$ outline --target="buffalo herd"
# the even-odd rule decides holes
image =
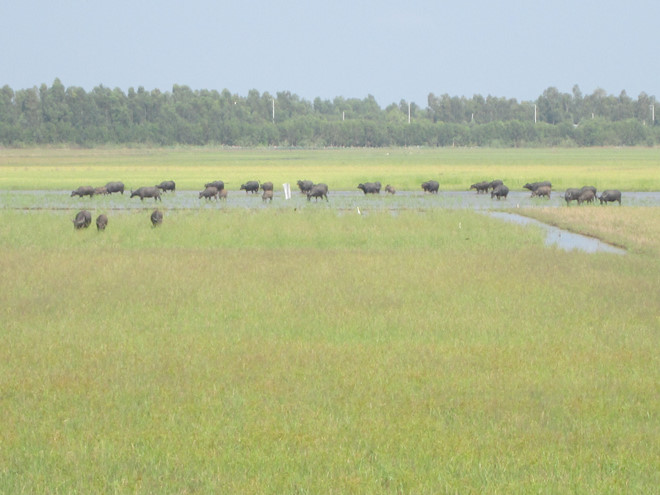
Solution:
[[[568,207],[573,200],[579,205],[592,204],[597,200],[602,204],[617,202],[621,205],[621,191],[614,189],[605,190],[599,195],[595,186],[584,186],[580,188],[567,188],[563,196]],[[146,198],[152,198],[156,201],[162,201],[161,194],[169,191],[173,192],[177,189],[173,180],[166,180],[155,186],[144,186],[130,192],[130,198],[137,197],[142,201]],[[500,180],[485,180],[470,185],[469,190],[475,189],[477,194],[486,194],[490,192],[491,199],[507,199],[510,189]],[[81,197],[119,193],[123,194],[126,186],[121,182],[109,182],[101,187],[81,186],[71,192],[71,197],[77,196]],[[329,185],[322,183],[315,183],[309,180],[297,180],[301,194],[306,195],[308,201],[322,199],[328,200]],[[241,185],[239,189],[256,195],[261,189],[263,202],[272,202],[274,195],[274,187],[272,182],[262,182],[251,180]],[[214,200],[224,200],[228,197],[224,181],[216,180],[206,183],[199,195],[199,199]],[[550,181],[526,183],[522,188],[529,190],[532,198],[537,197],[551,199],[552,185]],[[80,210],[73,219],[74,229],[84,229],[90,227],[92,216],[88,210]],[[381,182],[362,182],[356,187],[365,194],[380,194]],[[421,188],[424,193],[437,194],[439,190],[439,183],[433,179],[422,183]],[[150,219],[154,228],[163,222],[163,213],[157,209],[151,213]],[[102,214],[96,219],[97,231],[104,231],[108,224],[108,215]],[[396,189],[388,183],[383,190],[388,194],[395,195]]]

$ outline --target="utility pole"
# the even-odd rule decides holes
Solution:
[[[654,125],[655,119],[655,115],[654,104],[652,104],[650,105],[651,113],[651,119],[652,125]]]

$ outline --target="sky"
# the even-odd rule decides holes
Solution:
[[[65,87],[77,86],[89,91],[100,85],[111,88],[171,91],[174,84],[185,85],[194,90],[227,90],[242,97],[253,89],[262,94],[287,91],[305,100],[374,97],[382,108],[405,100],[426,108],[429,94],[472,97],[476,95],[534,101],[550,86],[569,94],[577,84],[585,96],[600,88],[617,97],[623,90],[634,99],[642,92],[660,98],[660,69],[657,51],[660,4],[657,0],[558,0],[552,1],[522,0],[276,0],[59,0],[0,1],[3,22],[0,31],[0,85],[16,90],[52,84],[57,77]]]

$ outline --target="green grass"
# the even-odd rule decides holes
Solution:
[[[298,150],[280,149],[232,149],[200,148],[138,149],[52,149],[0,150],[0,189],[57,189],[72,190],[81,185],[100,186],[111,180],[122,180],[129,189],[158,183],[163,180],[175,180],[179,189],[198,190],[208,181],[219,179],[226,181],[228,189],[237,190],[248,180],[272,181],[277,184],[305,179],[327,183],[331,190],[354,190],[359,182],[379,181],[384,185],[389,183],[401,190],[419,190],[422,182],[432,179],[438,180],[443,190],[465,190],[474,182],[499,178],[512,188],[519,189],[527,182],[551,180],[556,190],[591,184],[601,190],[614,188],[626,191],[660,191],[660,177],[657,171],[659,154],[657,148],[515,149],[474,149],[432,148]]]
[[[653,230],[631,238],[628,255],[569,253],[543,246],[543,233],[465,210],[356,214],[307,209],[297,210],[169,212],[161,228],[151,229],[147,210],[112,215],[107,232],[73,231],[70,212],[0,212],[0,329],[0,399],[4,417],[0,437],[0,493],[653,493],[660,484],[660,318],[658,239]],[[609,208],[621,213],[635,209],[631,226],[621,225],[619,235],[656,220],[655,209]],[[597,222],[604,231],[608,219]]]

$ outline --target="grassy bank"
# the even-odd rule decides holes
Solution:
[[[443,190],[465,190],[473,183],[484,180],[501,179],[512,188],[519,189],[527,182],[551,180],[556,190],[591,184],[601,190],[614,188],[626,191],[660,191],[660,179],[657,172],[659,154],[656,148],[516,149],[454,149],[450,148],[344,149],[315,150],[176,148],[172,149],[95,149],[87,150],[53,149],[0,150],[0,189],[74,189],[81,185],[100,186],[111,180],[123,180],[129,189],[159,183],[163,180],[176,180],[178,189],[197,190],[207,182],[218,179],[225,180],[228,188],[238,190],[241,184],[249,180],[271,181],[277,184],[305,179],[328,183],[332,190],[355,190],[357,183],[378,180],[384,185],[389,183],[401,190],[419,190],[422,182],[432,179],[439,181]]]
[[[544,247],[542,233],[462,210],[348,215],[326,210],[284,211],[172,212],[160,229],[149,228],[144,212],[127,212],[112,218],[107,232],[73,231],[69,212],[0,212],[0,322],[4,344],[0,349],[0,385],[4,422],[0,435],[0,491],[8,493],[156,493],[519,493],[523,492],[650,493],[660,484],[659,363],[658,238],[654,232],[634,236],[628,256],[570,253]],[[635,209],[634,220],[618,227],[619,236],[657,220],[653,209]],[[617,216],[600,219],[601,230]]]

